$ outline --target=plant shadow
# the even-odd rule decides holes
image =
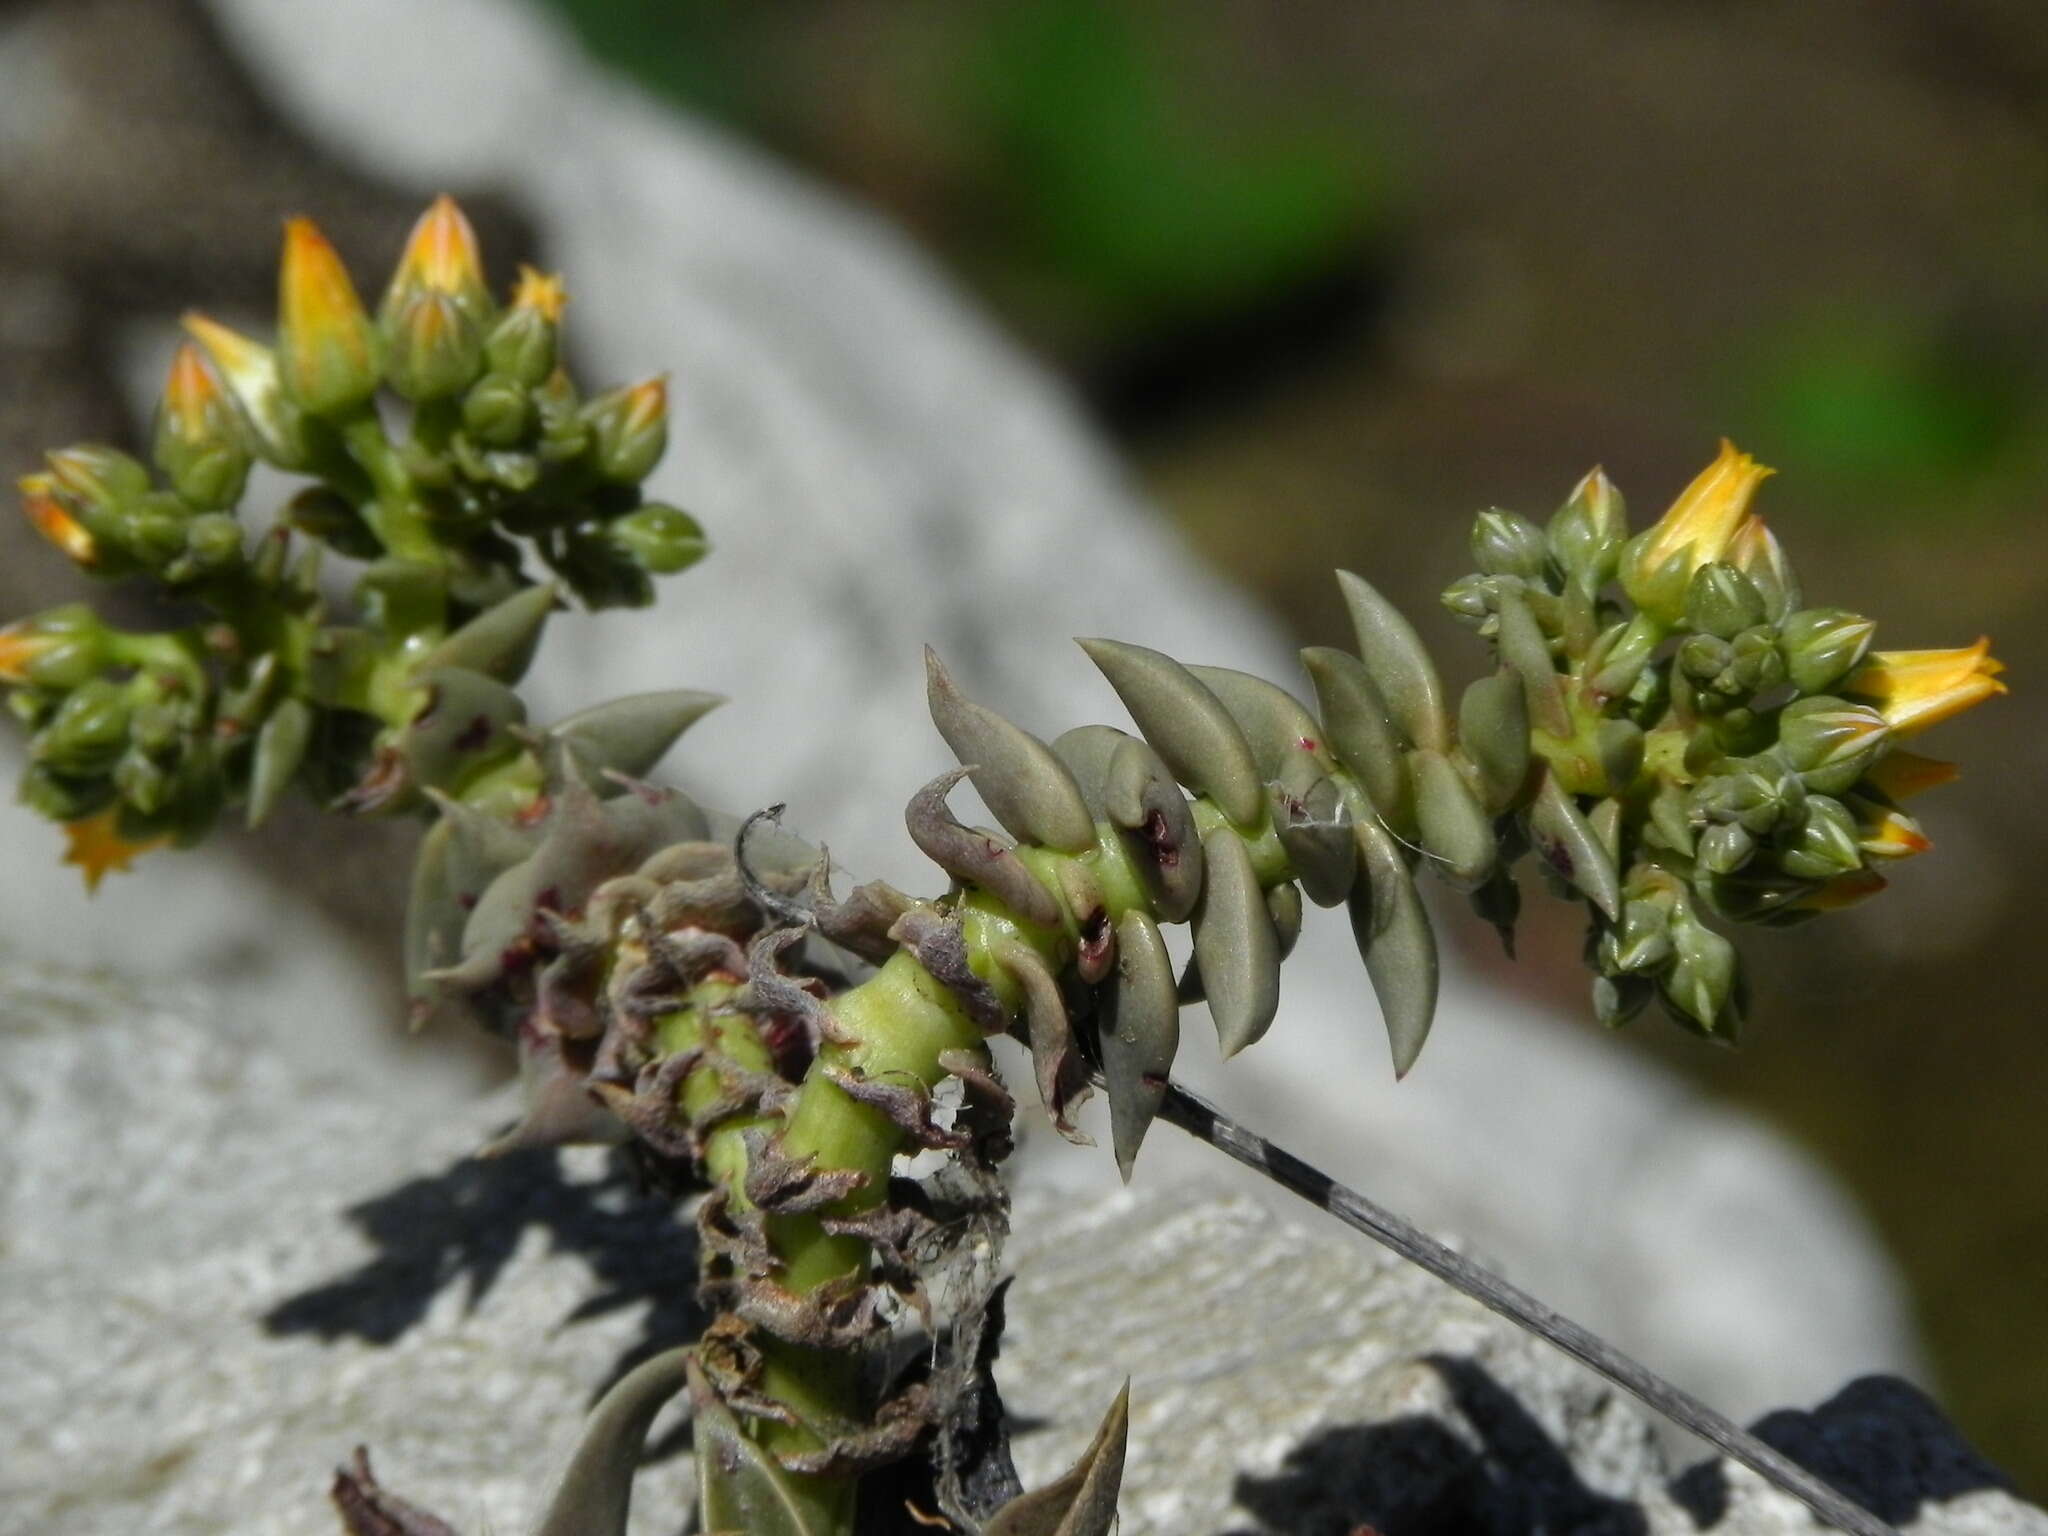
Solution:
[[[674,1199],[648,1189],[625,1154],[614,1153],[597,1179],[574,1177],[552,1149],[525,1149],[490,1158],[465,1157],[347,1208],[345,1216],[377,1250],[356,1269],[283,1299],[260,1319],[266,1331],[277,1336],[310,1334],[328,1340],[349,1337],[390,1345],[422,1322],[438,1296],[458,1284],[466,1288],[465,1306],[473,1310],[493,1290],[529,1229],[544,1232],[552,1252],[576,1256],[587,1265],[594,1283],[593,1292],[562,1321],[569,1324],[645,1304],[638,1335],[613,1363],[593,1398],[648,1357],[700,1334],[705,1319],[695,1300],[699,1242],[693,1225],[679,1217]]]
[[[1468,1434],[1427,1415],[1322,1430],[1298,1445],[1272,1475],[1238,1477],[1233,1496],[1256,1524],[1228,1532],[1231,1536],[1532,1536],[1567,1530],[1578,1536],[1645,1536],[1651,1525],[1642,1505],[1598,1492],[1580,1479],[1565,1450],[1483,1366],[1469,1360],[1434,1355],[1427,1362],[1444,1379]],[[1911,1523],[1923,1506],[1982,1489],[2011,1490],[2009,1480],[1972,1448],[1927,1395],[1895,1376],[1860,1378],[1812,1411],[1780,1410],[1752,1426],[1759,1437],[1893,1525]],[[1704,1459],[1668,1482],[1665,1489],[1700,1531],[1713,1530],[1728,1514],[1732,1500],[1724,1462]]]

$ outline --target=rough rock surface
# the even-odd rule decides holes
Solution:
[[[575,289],[569,332],[594,375],[671,369],[675,448],[654,489],[703,515],[718,547],[712,563],[674,583],[662,610],[568,624],[536,674],[541,719],[588,701],[591,692],[684,685],[728,691],[734,702],[694,730],[668,765],[675,778],[732,810],[786,799],[793,827],[829,841],[847,868],[930,889],[899,828],[902,799],[949,760],[923,713],[919,646],[933,641],[976,695],[1042,734],[1122,713],[1067,637],[1104,632],[1285,680],[1295,668],[1279,635],[1151,518],[1053,384],[990,329],[890,230],[587,66],[534,11],[498,0],[213,1],[212,14],[265,96],[346,164],[421,198],[442,187],[498,189],[525,210]],[[1858,1216],[1799,1154],[1573,1021],[1548,1018],[1472,980],[1453,955],[1436,1034],[1418,1070],[1396,1090],[1375,1013],[1341,917],[1317,913],[1287,971],[1285,1013],[1270,1037],[1222,1072],[1191,1017],[1185,1073],[1261,1128],[1294,1127],[1295,1149],[1432,1224],[1467,1233],[1540,1291],[1736,1412],[1813,1396],[1861,1368],[1910,1369],[1914,1353],[1891,1271]],[[0,806],[0,931],[21,948],[176,986],[201,980],[222,1020],[262,1028],[302,1062],[422,1106],[456,1102],[425,1068],[395,1069],[388,991],[302,897],[359,829],[306,830],[287,885],[255,885],[231,844],[150,860],[85,906],[52,827]],[[73,172],[97,142],[66,69],[88,40],[64,35],[71,15],[94,37],[128,39],[116,0],[26,7],[0,31],[0,79],[35,86],[0,98],[0,170],[42,168],[49,195],[100,183]],[[1115,1183],[1109,1158],[1055,1143],[1026,1151],[1027,1177],[1099,1192]],[[355,908],[390,909],[398,872],[369,870],[344,895]],[[1142,1166],[1155,1179],[1198,1164],[1163,1132]],[[266,225],[279,211],[276,174],[253,182],[244,220]],[[135,333],[138,378],[159,372],[168,328]],[[156,116],[137,110],[144,140],[161,140]]]
[[[690,1239],[595,1155],[464,1158],[509,1109],[501,1097],[435,1121],[376,1100],[355,1083],[311,1080],[253,1034],[204,1022],[203,998],[146,997],[121,982],[0,970],[0,1092],[10,1139],[0,1170],[0,1427],[0,1533],[81,1536],[294,1536],[333,1528],[321,1500],[328,1468],[365,1440],[389,1483],[473,1532],[524,1530],[594,1391],[637,1358],[689,1329]],[[1746,1475],[1705,1463],[1675,1480],[1640,1412],[1558,1357],[1407,1267],[1345,1236],[1294,1226],[1241,1198],[1187,1188],[1062,1202],[1040,1194],[1019,1206],[1008,1341],[1000,1369],[1027,1481],[1043,1480],[1076,1451],[1123,1376],[1133,1376],[1135,1411],[1123,1530],[1345,1536],[1363,1522],[1384,1531],[1807,1532],[1810,1521]],[[1780,1443],[1808,1447],[1894,1519],[1928,1533],[2048,1532],[2048,1516],[2016,1503],[1926,1400],[1900,1382],[1855,1383],[1816,1414],[1773,1416]],[[635,1532],[679,1532],[688,1502],[688,1468],[674,1456],[644,1475]]]

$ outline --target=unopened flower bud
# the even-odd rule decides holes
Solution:
[[[32,761],[24,772],[19,795],[20,800],[34,812],[48,819],[68,823],[90,816],[108,806],[115,796],[113,785],[104,774],[79,777],[65,774],[46,764]]]
[[[107,630],[88,606],[74,602],[0,629],[0,681],[63,690],[75,689],[101,672],[109,660]]]
[[[1748,577],[1762,597],[1768,618],[1775,623],[1799,605],[1800,587],[1778,541],[1761,518],[1752,515],[1739,525],[1724,554],[1725,559]]]
[[[1665,996],[1685,1015],[1707,1033],[1731,1033],[1737,1021],[1735,1002],[1737,959],[1732,944],[1686,912],[1675,915],[1671,930],[1676,960],[1664,984]]]
[[[225,569],[239,562],[243,552],[243,530],[235,517],[225,513],[203,513],[191,518],[185,528],[186,559],[190,562],[190,575],[204,575]]]
[[[1863,660],[1877,627],[1873,621],[1839,608],[1804,609],[1787,616],[1780,627],[1780,644],[1786,660],[1788,678],[1801,693],[1814,694],[1829,690]]]
[[[400,309],[421,291],[446,296],[479,323],[486,322],[492,307],[474,229],[453,199],[443,193],[416,221],[380,305],[379,318],[388,327]]]
[[[307,424],[299,407],[285,397],[276,353],[195,311],[182,317],[183,328],[203,347],[250,428],[258,454],[278,467],[295,470],[307,466]]]
[[[160,812],[168,800],[173,782],[171,774],[154,758],[140,750],[132,748],[121,756],[112,773],[112,781],[121,801],[147,816]]]
[[[667,426],[666,384],[657,377],[632,386],[618,388],[595,398],[584,408],[583,415],[591,430],[591,456],[599,476],[619,484],[637,484],[651,472],[666,448]]]
[[[1613,626],[1601,635],[1588,659],[1587,668],[1590,689],[1597,695],[1615,697],[1628,695],[1663,639],[1663,631],[1655,619],[1639,614],[1625,624]]]
[[[99,542],[59,496],[55,479],[47,473],[25,475],[18,481],[23,514],[39,533],[67,556],[82,566],[93,567],[101,565],[104,552]]]
[[[1471,572],[1451,583],[1441,595],[1442,604],[1459,620],[1470,625],[1483,625],[1492,614],[1492,578]]]
[[[385,366],[387,379],[398,393],[415,402],[441,398],[461,392],[475,380],[482,364],[482,338],[477,322],[451,295],[419,288],[393,310],[385,325]]]
[[[1613,577],[1627,533],[1624,499],[1601,469],[1596,468],[1582,479],[1549,523],[1546,536],[1549,551],[1575,587],[1593,593]]]
[[[508,374],[491,372],[479,379],[463,397],[462,418],[465,431],[479,442],[492,447],[509,447],[519,442],[533,424],[535,414],[526,386]]]
[[[103,445],[81,444],[49,452],[46,456],[49,471],[58,488],[86,510],[109,515],[116,514],[151,489],[148,469],[127,454]]]
[[[1639,976],[1627,975],[1612,977],[1603,975],[1595,977],[1592,988],[1593,1007],[1598,1022],[1609,1029],[1619,1028],[1638,1015],[1656,993],[1655,985]]]
[[[195,507],[206,509],[230,507],[241,497],[252,455],[239,412],[211,371],[198,348],[188,341],[175,353],[157,415],[151,453],[177,493]]]
[[[1695,634],[1686,638],[1680,645],[1676,655],[1677,666],[1684,676],[1703,685],[1710,685],[1727,670],[1733,661],[1733,647],[1728,641],[1709,634]]]
[[[699,561],[710,548],[699,522],[681,509],[663,504],[649,503],[611,522],[609,529],[610,538],[637,564],[652,574],[662,575],[680,572]]]
[[[1659,522],[1630,541],[1622,553],[1619,570],[1624,589],[1641,610],[1668,624],[1679,619],[1694,570],[1705,564],[1722,559],[1742,526],[1758,484],[1772,472],[1723,440],[1719,457],[1686,488]]]
[[[1800,830],[1786,843],[1777,859],[1783,872],[1802,879],[1826,881],[1863,866],[1856,820],[1844,804],[1831,797],[1817,795],[1809,798]]]
[[[1692,575],[1685,602],[1685,621],[1697,633],[1729,639],[1763,622],[1765,615],[1763,598],[1747,577],[1727,562],[1713,561],[1702,566]]]
[[[1530,521],[1516,514],[1496,508],[1481,512],[1476,518],[1470,536],[1471,551],[1479,571],[1489,576],[1512,575],[1534,584],[1542,584],[1548,550],[1543,533]]]
[[[379,374],[376,333],[337,251],[309,218],[287,220],[279,285],[279,371],[285,389],[296,403],[316,415],[340,415],[363,403],[376,390]]]
[[[1738,823],[1729,822],[1711,826],[1702,833],[1698,841],[1695,857],[1700,865],[1715,875],[1730,875],[1736,873],[1748,863],[1756,851],[1755,837]]]
[[[1638,898],[1625,903],[1620,924],[1603,936],[1603,957],[1615,971],[1639,973],[1655,971],[1671,959],[1673,952],[1669,931],[1671,908],[1669,902]]]
[[[1934,847],[1915,819],[1894,807],[1883,805],[1864,796],[1849,796],[1848,806],[1856,818],[1860,849],[1870,859],[1889,861],[1924,853]]]
[[[1779,749],[1786,762],[1802,775],[1808,788],[1828,795],[1846,791],[1889,744],[1892,732],[1884,717],[1871,708],[1825,694],[1793,701],[1779,716]]]
[[[540,385],[555,369],[559,325],[566,294],[559,279],[523,265],[509,308],[492,329],[484,347],[489,367],[529,387]]]
[[[132,706],[125,686],[106,678],[92,677],[68,693],[49,725],[34,738],[32,750],[35,759],[59,774],[79,776],[102,774],[109,771],[125,746]]]
[[[1767,627],[1759,626],[1737,635],[1732,643],[1729,676],[1730,682],[1739,694],[1753,695],[1775,688],[1785,680],[1785,664],[1773,634]]]

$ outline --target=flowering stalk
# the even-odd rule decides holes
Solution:
[[[0,631],[0,680],[13,685],[8,704],[32,732],[25,798],[67,825],[89,885],[146,847],[196,842],[229,805],[259,823],[295,784],[361,812],[423,809],[433,793],[513,808],[530,801],[541,780],[540,749],[522,740],[523,714],[511,692],[562,589],[593,606],[651,601],[650,576],[682,569],[703,553],[703,535],[686,513],[643,501],[639,488],[665,441],[665,405],[658,385],[632,389],[624,439],[613,392],[585,404],[554,359],[564,296],[558,282],[528,271],[504,310],[491,301],[468,221],[443,197],[419,220],[373,323],[336,251],[309,219],[287,222],[280,273],[278,345],[273,349],[196,314],[170,367],[147,464],[96,444],[59,450],[20,483],[24,515],[81,568],[109,579],[140,574],[207,611],[205,622],[156,634],[120,633],[73,604]],[[253,459],[313,478],[284,508],[280,527],[252,542],[235,513]],[[672,735],[709,701],[673,695],[629,721],[583,722],[582,738]],[[349,616],[332,615],[320,574],[327,553],[363,563]],[[405,430],[391,433],[374,397],[384,383],[418,402]],[[434,314],[447,316],[457,343],[433,348],[418,334]],[[553,569],[560,586],[531,584],[521,545]]]

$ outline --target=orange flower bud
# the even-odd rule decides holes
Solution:
[[[22,511],[38,532],[79,565],[90,566],[98,561],[99,551],[96,541],[61,502],[53,476],[45,472],[22,476],[17,483],[22,496]]]
[[[1931,850],[1933,843],[1921,830],[1916,820],[1897,809],[1880,806],[1857,795],[1851,799],[1851,809],[1858,814],[1859,845],[1866,856],[1873,859],[1890,860],[1912,856]]]
[[[616,483],[635,484],[651,472],[665,450],[667,437],[666,381],[658,377],[596,397],[584,410],[592,432],[592,456],[599,475]]]
[[[253,429],[261,455],[284,468],[300,468],[305,458],[303,421],[295,407],[284,399],[276,353],[199,312],[187,312],[181,319],[182,328],[202,346]]]
[[[153,440],[153,456],[177,492],[196,507],[226,507],[238,500],[245,482],[251,453],[238,410],[211,371],[197,345],[187,342],[175,353],[159,409]]]
[[[421,290],[450,297],[471,314],[479,315],[490,306],[476,234],[454,199],[445,194],[438,196],[413,227],[380,308],[387,317],[406,300]]]
[[[163,407],[168,420],[182,438],[196,441],[214,432],[223,411],[230,409],[230,402],[195,344],[188,342],[180,345],[173,357],[163,396]]]
[[[0,629],[0,681],[17,684],[29,681],[29,666],[54,644],[62,643],[57,638],[35,632],[31,627],[31,621],[23,620]]]
[[[339,412],[359,404],[375,390],[378,374],[375,333],[338,252],[310,219],[294,218],[286,221],[279,287],[279,359],[284,385],[298,402],[318,415]]]

